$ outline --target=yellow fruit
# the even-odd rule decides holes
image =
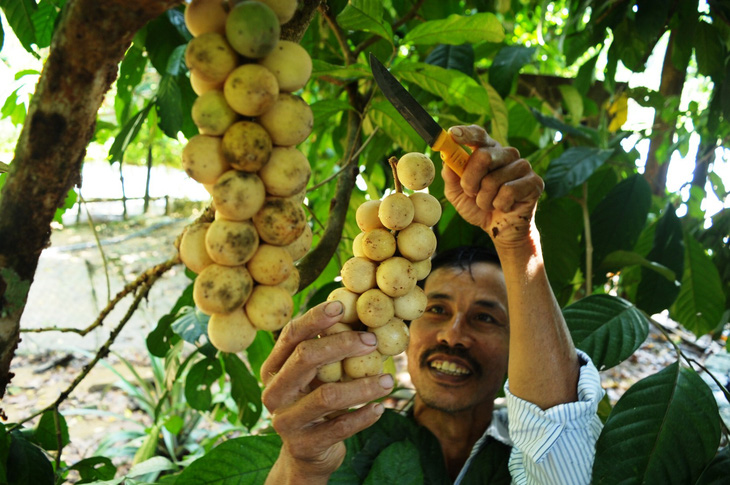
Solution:
[[[221,138],[207,135],[195,135],[188,142],[182,151],[182,167],[189,176],[201,184],[214,184],[222,174],[230,168],[223,156],[221,148]]]
[[[302,206],[297,204],[292,200],[287,198],[267,197],[262,208],[253,216],[253,221],[257,229],[262,240],[270,244],[280,246],[284,246],[290,244],[296,240],[305,229],[306,224],[306,215]]]
[[[256,59],[264,57],[272,51],[278,42],[280,31],[278,18],[272,9],[264,3],[257,1],[244,1],[233,6],[228,15],[225,28],[227,40],[236,51],[247,58]]]
[[[183,234],[180,243],[179,251],[182,262],[190,270],[197,274],[214,262],[208,254],[205,245],[205,236],[211,223],[197,223],[188,227]]]
[[[294,147],[277,146],[273,148],[268,161],[261,169],[258,173],[264,184],[269,195],[281,197],[290,197],[300,192],[305,189],[311,174],[311,168],[308,160],[302,152]]]
[[[191,86],[194,92],[199,96],[200,96],[211,90],[222,90],[224,83],[223,81],[217,82],[210,82],[203,79],[200,76],[197,72],[190,71],[190,80]]]
[[[245,116],[254,117],[261,115],[271,108],[276,101],[279,91],[278,84],[274,75],[266,68],[258,64],[244,64],[234,69],[226,79],[224,86],[224,94],[227,101],[233,110]]]
[[[313,128],[313,113],[310,107],[301,97],[288,93],[280,93],[276,101],[271,107],[257,119],[270,135],[274,145],[285,146],[294,146],[304,141],[309,135]]]
[[[247,172],[257,172],[268,162],[273,148],[271,139],[267,132],[260,124],[249,121],[238,121],[230,126],[223,135],[222,142],[222,153],[227,162],[235,169]]]
[[[240,308],[228,314],[214,314],[210,317],[207,329],[208,337],[212,345],[222,352],[236,353],[244,350],[249,347],[255,338],[256,334],[256,328],[252,325],[243,308]]]
[[[414,190],[420,190],[426,188],[433,180],[435,176],[435,168],[431,159],[423,153],[412,152],[404,155],[400,158],[396,166],[398,178],[403,185],[409,189]]]
[[[378,350],[372,350],[374,351],[363,356],[351,357],[345,358],[343,362],[343,370],[349,377],[355,379],[368,376],[375,376],[381,374],[383,371],[382,356]]]
[[[193,104],[191,112],[191,117],[198,128],[200,133],[203,134],[219,136],[224,134],[229,127],[237,120],[238,114],[229,107],[221,90],[209,90],[197,98]]]
[[[287,290],[278,286],[256,285],[253,290],[245,305],[245,309],[251,323],[259,330],[274,331],[280,330],[291,318],[293,310],[293,301],[291,296]]]
[[[291,272],[295,270],[291,256],[285,247],[262,244],[247,263],[247,269],[255,281],[261,284],[268,285],[277,285],[286,280]]]
[[[212,222],[206,234],[205,245],[209,255],[218,265],[233,266],[239,266],[250,260],[255,253],[259,245],[259,239],[255,228],[250,221],[232,221],[221,219]]]
[[[192,0],[186,7],[184,13],[184,20],[189,32],[195,37],[208,32],[216,32],[222,35],[225,33],[225,25],[227,13],[223,0]]]
[[[202,312],[209,315],[230,313],[242,306],[248,299],[253,287],[253,281],[245,267],[241,266],[226,266],[215,264],[211,264],[202,271],[195,279],[193,290],[193,300]]]
[[[190,71],[199,75],[201,79],[210,83],[216,83],[223,82],[238,64],[238,57],[236,53],[227,42],[223,36],[214,32],[208,32],[190,40],[186,48],[185,57],[186,64]]]
[[[293,92],[303,88],[310,78],[312,70],[312,61],[307,51],[297,43],[289,41],[281,40],[270,54],[263,58],[259,62],[273,73],[276,77],[279,84],[280,91],[287,92]]]
[[[264,186],[259,177],[254,173],[243,172],[235,170],[230,170],[219,177],[212,190],[213,201],[217,212],[227,219],[241,221],[250,219],[260,210],[264,203],[266,195]]]

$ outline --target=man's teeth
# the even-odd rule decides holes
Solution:
[[[440,360],[435,360],[430,363],[431,368],[433,368],[443,373],[454,375],[465,375],[470,374],[469,369],[458,365],[453,362],[442,361]]]

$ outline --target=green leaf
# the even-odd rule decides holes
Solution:
[[[678,277],[684,273],[684,248],[681,222],[677,217],[673,206],[669,202],[664,213],[657,223],[654,235],[653,246],[646,258],[667,267],[674,272]],[[658,313],[672,305],[680,291],[680,286],[674,282],[670,282],[655,272],[642,267],[641,274],[641,280],[638,285],[635,303],[640,308],[650,314]]]
[[[708,386],[693,370],[681,367],[675,362],[661,371],[638,382],[628,389],[615,405],[596,444],[596,455],[593,473],[593,484],[694,483],[717,451],[720,437],[720,424],[716,402]]]
[[[195,305],[192,296],[194,284],[190,283],[182,293],[169,313],[160,318],[155,329],[148,335],[146,341],[148,349],[152,355],[162,358],[166,355],[168,351],[180,338],[172,331],[171,326],[182,309],[187,307],[194,308]]]
[[[719,79],[725,66],[725,53],[723,48],[724,42],[722,37],[715,26],[704,21],[700,21],[697,26],[694,39],[695,45],[695,55],[697,62],[697,68],[700,74]]]
[[[564,309],[563,314],[576,347],[586,352],[599,370],[614,367],[633,354],[646,339],[648,335],[648,322],[641,312],[629,302],[620,298],[601,294],[595,294],[582,299]]]
[[[700,243],[689,234],[685,232],[684,239],[685,250],[684,273],[679,294],[670,311],[670,317],[679,322],[698,337],[713,331],[720,322],[725,306],[725,296],[723,290],[723,285],[717,268]]]
[[[209,410],[212,400],[211,385],[222,375],[223,370],[219,360],[207,358],[199,361],[191,367],[186,379],[185,388],[185,397],[191,408],[201,411],[205,411]]]
[[[676,279],[676,274],[670,269],[658,263],[648,260],[636,252],[630,251],[618,250],[610,253],[604,258],[602,263],[599,268],[603,271],[615,271],[619,269],[637,265],[643,267],[647,268],[658,273],[668,280],[674,282]]]
[[[257,423],[262,411],[261,394],[261,390],[256,379],[251,374],[246,366],[237,355],[230,353],[223,353],[222,357],[224,361],[225,369],[231,380],[231,395],[238,407],[238,417],[246,427],[250,428]]]
[[[313,59],[313,63],[312,78],[318,78],[327,77],[346,81],[372,77],[372,73],[366,65],[358,63],[347,66],[340,66],[328,63],[324,61]]]
[[[8,455],[6,473],[9,485],[30,485],[51,484],[55,483],[52,463],[40,448],[23,438],[21,433],[17,432],[13,432]]]
[[[181,312],[171,325],[172,331],[184,340],[189,343],[195,344],[199,341],[200,337],[207,334],[207,325],[210,317],[202,312],[198,309],[189,308]]]
[[[546,116],[532,107],[531,110],[536,119],[543,125],[556,130],[564,134],[576,136],[583,139],[592,140],[591,134],[583,129],[566,124],[552,117]]]
[[[136,464],[130,469],[126,476],[129,477],[139,477],[153,473],[158,473],[163,471],[174,470],[178,468],[168,459],[161,456],[155,456]]]
[[[367,115],[371,122],[382,130],[386,134],[403,150],[407,152],[423,152],[427,146],[423,140],[397,110],[388,101],[380,101],[372,103]]]
[[[38,8],[35,0],[0,0],[0,7],[4,11],[7,22],[24,48],[35,57],[40,59],[39,55],[31,46],[37,43],[35,35],[35,31],[33,23],[33,15]]]
[[[7,317],[24,308],[30,286],[30,281],[21,279],[19,275],[10,267],[0,268],[0,281],[3,281],[5,285],[4,304],[0,310],[0,317]]]
[[[272,333],[267,331],[257,331],[255,339],[252,343],[246,350],[246,354],[250,365],[254,374],[259,381],[261,380],[260,369],[263,363],[270,354],[275,342]]]
[[[637,0],[636,3],[637,10],[634,24],[637,29],[636,33],[640,36],[647,42],[655,41],[664,32],[669,12],[670,4],[664,0]]]
[[[120,65],[119,76],[116,83],[117,93],[115,102],[121,102],[121,109],[118,109],[119,115],[117,119],[121,123],[127,122],[128,113],[131,106],[131,102],[134,91],[141,81],[147,64],[147,59],[144,55],[144,50],[135,43],[127,51]]]
[[[544,179],[546,191],[551,198],[563,197],[586,181],[614,152],[610,149],[602,149],[591,147],[580,146],[569,148],[558,157],[551,161]]]
[[[523,66],[531,61],[536,51],[534,47],[526,47],[518,45],[509,45],[501,48],[495,57],[489,69],[489,82],[499,93],[502,98],[506,97],[510,93],[513,81],[515,77]]]
[[[483,87],[488,95],[490,110],[492,114],[490,135],[498,142],[504,146],[508,146],[509,120],[509,114],[504,101],[497,91],[488,83],[484,82],[481,78]]]
[[[727,446],[720,450],[713,460],[709,464],[695,483],[695,485],[724,485],[727,481],[727,477],[730,476],[730,447]]]
[[[481,42],[491,42],[498,43],[504,41],[504,30],[501,23],[493,13],[479,13],[469,16],[464,16],[453,14],[445,19],[427,21],[417,25],[406,34],[403,40],[404,43],[427,45],[432,44],[448,44],[457,45],[467,43],[473,44]]]
[[[69,468],[69,470],[74,470],[78,472],[81,478],[81,480],[75,483],[82,484],[102,480],[109,480],[113,479],[116,473],[116,468],[109,457],[95,456],[81,460]]]
[[[108,155],[110,163],[122,162],[125,152],[128,147],[134,140],[138,134],[144,121],[148,115],[154,103],[148,103],[145,107],[128,120],[117,135],[111,147]]]
[[[314,118],[314,130],[316,130],[322,126],[326,126],[330,118],[340,113],[346,112],[352,108],[349,103],[343,100],[335,99],[325,99],[312,103],[310,106],[312,110]]]
[[[2,22],[0,22],[0,50],[1,52],[4,45],[4,28]]]
[[[565,105],[570,116],[571,125],[578,125],[582,121],[584,109],[583,99],[579,91],[574,86],[566,84],[559,84],[558,88],[562,96],[564,105]]]
[[[47,410],[42,416],[33,432],[33,441],[46,450],[59,450],[59,437],[61,447],[65,447],[69,442],[69,435],[66,421],[62,415],[53,410]]]
[[[347,5],[336,17],[337,22],[344,30],[363,31],[370,32],[383,38],[392,44],[393,42],[393,34],[390,24],[384,20],[383,9],[383,3],[379,0],[349,0]]]
[[[134,465],[141,463],[155,456],[156,449],[160,438],[161,425],[155,424],[146,430],[146,436],[142,444],[135,453],[132,463]]]
[[[8,433],[4,424],[0,422],[0,483],[7,483],[7,473],[6,466],[8,461],[8,457],[10,452],[10,448],[12,440],[11,435]]]
[[[65,212],[76,204],[78,197],[78,195],[74,189],[71,189],[67,194],[66,198],[64,199],[64,203],[61,207],[56,209],[54,216],[54,221],[61,223],[63,222],[62,217]]]
[[[44,48],[50,46],[58,11],[51,1],[47,0],[41,0],[36,10],[31,16],[34,28],[36,41],[38,48]]]
[[[395,442],[386,447],[378,456],[375,460],[371,469],[363,484],[366,485],[385,485],[389,484],[398,485],[418,485],[424,483],[423,471],[420,466],[418,449],[412,442],[404,440]]]
[[[179,29],[175,26],[171,20],[171,16],[166,12],[159,16],[148,24],[146,31],[145,47],[147,51],[151,63],[161,76],[165,75],[172,56],[178,46],[186,44],[188,39],[181,35]]]
[[[441,44],[434,47],[425,60],[427,64],[438,66],[445,69],[452,69],[460,71],[469,76],[473,76],[475,58],[473,46],[468,43],[458,45]]]
[[[590,223],[593,245],[593,259],[595,266],[605,266],[602,262],[608,254],[618,250],[632,250],[644,227],[651,204],[651,189],[648,183],[641,174],[635,174],[614,186],[611,190],[599,203],[590,215]],[[608,266],[608,270],[617,269]]]
[[[426,91],[435,95],[447,104],[461,108],[470,113],[491,116],[491,112],[488,95],[484,88],[475,80],[462,72],[454,70],[448,70],[437,66],[421,63],[401,63],[391,71],[401,80],[416,84]]]
[[[186,467],[176,480],[175,485],[227,484],[246,485],[256,485],[263,484],[271,468],[278,457],[281,446],[281,439],[276,435],[262,435],[258,436],[249,436],[227,440]]]
[[[184,116],[180,102],[181,92],[176,80],[173,76],[166,74],[162,78],[159,84],[155,103],[156,111],[159,117],[159,126],[169,138],[177,139],[177,134],[181,130]]]

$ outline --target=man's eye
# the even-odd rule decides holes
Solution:
[[[500,324],[491,314],[485,313],[479,313],[474,316],[474,319],[482,323],[487,323]]]
[[[437,305],[431,305],[426,307],[426,313],[440,314],[444,314],[445,310],[443,306]]]

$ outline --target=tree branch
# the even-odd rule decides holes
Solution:
[[[19,341],[19,323],[35,273],[41,251],[49,244],[51,224],[56,208],[62,205],[69,190],[81,182],[81,167],[88,143],[93,135],[96,116],[104,96],[117,76],[118,67],[136,32],[150,20],[162,14],[182,0],[71,0],[67,5],[51,44],[50,53],[32,99],[26,120],[17,143],[14,156],[0,200],[0,398],[11,378],[10,364]]]

